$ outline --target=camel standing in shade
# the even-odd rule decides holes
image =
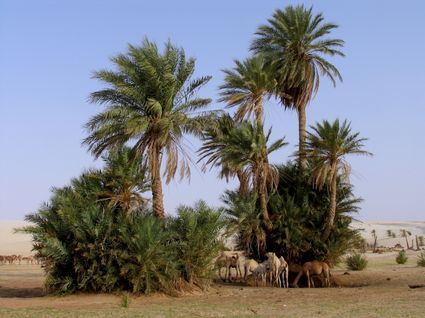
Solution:
[[[303,271],[302,273],[306,275],[308,283],[308,285],[309,289],[311,284],[314,289],[314,283],[313,276],[317,275],[324,275],[325,279],[325,285],[326,287],[330,287],[330,269],[328,264],[324,262],[315,260],[310,262],[306,262],[303,266]]]

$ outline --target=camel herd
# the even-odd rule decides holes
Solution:
[[[287,288],[289,287],[288,275],[290,270],[298,273],[292,285],[296,287],[300,278],[304,275],[306,276],[308,287],[315,287],[313,277],[317,276],[324,277],[324,286],[330,287],[330,270],[329,265],[325,262],[315,260],[301,265],[289,266],[283,256],[277,257],[274,252],[270,252],[266,253],[267,259],[260,263],[253,259],[246,258],[243,252],[237,251],[222,251],[220,255],[216,258],[215,265],[218,271],[219,277],[224,281],[228,281],[237,280],[247,282],[250,275],[253,278],[255,286],[267,286],[265,285]],[[236,275],[233,279],[231,272],[232,267],[236,271]],[[222,276],[223,268],[226,271],[224,277]]]
[[[0,255],[0,263],[1,265],[8,264],[32,264],[30,265],[36,264],[40,264],[39,259],[34,256],[11,255],[10,255]]]

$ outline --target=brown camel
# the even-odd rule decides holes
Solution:
[[[293,285],[296,287],[300,278],[304,275],[306,275],[309,289],[311,286],[315,287],[314,285],[313,276],[324,275],[325,279],[325,286],[330,288],[330,270],[329,265],[325,262],[314,260],[313,261],[305,263],[302,267],[298,265],[293,269],[291,265],[289,270],[298,272],[298,274],[294,281]]]

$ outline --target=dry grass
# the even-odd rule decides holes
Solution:
[[[368,254],[370,266],[363,272],[351,272],[344,276],[345,268],[335,268],[332,272],[335,283],[342,287],[309,289],[305,288],[296,289],[260,288],[219,284],[215,284],[207,293],[196,293],[174,298],[162,295],[144,296],[132,296],[129,308],[121,308],[122,295],[106,295],[102,294],[76,295],[62,297],[44,296],[42,290],[43,276],[39,267],[34,265],[0,265],[0,317],[170,317],[174,318],[185,317],[328,317],[423,317],[425,312],[425,288],[415,289],[408,288],[408,284],[425,284],[425,268],[415,266],[414,261],[415,257],[410,257],[408,264],[402,265],[395,264],[395,255],[388,253],[379,255]]]

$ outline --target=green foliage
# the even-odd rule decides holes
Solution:
[[[121,301],[120,306],[123,308],[128,308],[130,304],[130,297],[128,293],[124,293],[121,298]]]
[[[260,211],[257,206],[257,195],[252,193],[241,195],[237,192],[231,191],[226,191],[222,198],[227,207],[226,211],[228,215],[230,223],[230,232],[236,233],[237,250],[245,250],[248,255],[254,255],[257,259],[266,253],[266,228]]]
[[[302,263],[313,259],[326,260],[332,263],[336,263],[348,251],[359,247],[362,243],[361,235],[357,231],[350,228],[352,218],[349,214],[357,212],[360,199],[354,197],[351,185],[338,181],[336,221],[330,236],[327,240],[322,240],[318,234],[323,230],[324,221],[326,217],[329,203],[328,194],[325,189],[318,189],[312,186],[307,177],[301,174],[297,166],[291,163],[285,165],[278,166],[279,180],[277,191],[271,196],[268,204],[273,227],[269,230],[261,217],[261,213],[255,204],[256,200],[255,195],[241,196],[236,192],[227,192],[223,198],[234,230],[237,235],[238,248],[245,250],[249,254],[259,258],[263,257],[265,251],[273,251],[289,260],[290,263]]]
[[[102,70],[95,72],[93,77],[101,81],[107,87],[90,94],[90,101],[104,106],[104,110],[91,118],[86,125],[88,135],[83,141],[97,158],[108,150],[127,145],[132,145],[134,151],[139,157],[139,161],[146,162],[152,180],[151,184],[153,195],[153,208],[156,215],[163,218],[165,214],[162,201],[161,164],[165,163],[164,172],[166,183],[170,182],[178,171],[181,178],[190,176],[190,161],[183,140],[185,134],[200,136],[203,130],[212,120],[213,112],[200,111],[210,103],[210,98],[197,98],[197,92],[210,80],[210,76],[192,78],[195,71],[195,59],[186,57],[184,50],[167,42],[162,53],[155,44],[146,38],[140,46],[129,45],[126,53],[115,56],[111,60],[117,70]]]
[[[329,38],[329,34],[338,27],[335,23],[324,23],[324,18],[322,14],[313,15],[312,8],[300,6],[288,6],[283,10],[278,9],[274,13],[272,18],[268,19],[268,24],[259,26],[256,36],[250,48],[256,53],[263,54],[272,66],[277,81],[276,94],[287,108],[298,108],[305,107],[318,90],[321,76],[327,77],[335,85],[337,80],[343,80],[337,68],[326,59],[329,56],[345,56],[340,50],[344,44],[343,40]]]
[[[348,269],[355,271],[360,271],[364,270],[367,266],[368,262],[364,255],[358,253],[354,253],[354,254],[347,256],[345,260],[346,265]]]
[[[397,265],[398,264],[405,264],[407,262],[408,258],[406,254],[405,250],[401,250],[401,252],[400,250],[396,258]]]
[[[423,250],[419,256],[418,255],[417,265],[423,267],[425,267],[425,253]]]
[[[214,209],[210,207],[203,201],[198,201],[193,208],[188,206],[180,206],[177,210],[177,217],[171,219],[169,229],[173,234],[175,239],[171,247],[176,254],[175,257],[177,269],[185,280],[202,287],[212,278],[212,270],[211,265],[214,259],[218,254],[221,243],[220,239],[222,231],[226,224],[221,209]]]
[[[49,204],[43,205],[38,212],[27,216],[26,220],[34,224],[21,230],[33,235],[34,249],[42,261],[42,265],[46,273],[46,287],[49,292],[60,293],[69,293],[77,291],[98,292],[126,291],[147,293],[161,291],[173,294],[182,286],[181,281],[200,286],[208,282],[209,265],[220,244],[220,235],[224,226],[221,211],[210,208],[203,202],[198,202],[194,208],[181,208],[177,217],[164,220],[155,217],[145,205],[131,206],[131,214],[119,204],[110,205],[103,197],[106,190],[115,192],[119,190],[108,182],[109,162],[103,171],[89,171],[72,181],[70,186],[54,190]],[[134,187],[138,188],[131,182],[132,178],[123,178]],[[132,169],[131,165],[125,165],[128,169]]]

